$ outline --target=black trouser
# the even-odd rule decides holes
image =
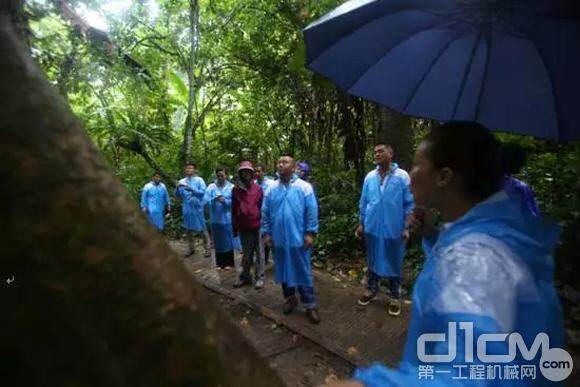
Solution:
[[[251,281],[252,278],[250,271],[253,264],[255,267],[255,275],[256,279],[264,278],[264,263],[262,255],[260,254],[259,241],[259,229],[255,230],[247,231],[240,231],[239,234],[242,246],[243,257],[242,260],[242,272],[240,275],[240,279],[246,281]],[[256,258],[254,263],[254,254]]]

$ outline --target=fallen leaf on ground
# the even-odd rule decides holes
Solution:
[[[249,323],[248,319],[245,317],[240,321],[239,325],[240,323],[240,326],[247,326]]]
[[[202,272],[204,270],[202,269],[198,269],[193,273],[197,274]]]
[[[350,347],[349,347],[347,352],[348,352],[349,355],[353,356],[358,354],[358,349],[357,351],[356,347],[352,346]]]
[[[338,377],[334,374],[330,374],[326,376],[324,380],[325,384],[335,383],[338,382]]]

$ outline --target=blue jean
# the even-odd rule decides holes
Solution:
[[[304,305],[306,309],[311,309],[316,307],[316,300],[314,292],[314,288],[311,286],[306,286],[288,287],[283,282],[282,286],[283,294],[285,299],[294,296],[297,288],[300,295],[300,302]]]
[[[393,298],[400,299],[401,288],[400,283],[400,277],[385,277],[389,279],[389,289]],[[376,294],[379,290],[379,281],[381,277],[372,271],[369,271],[368,282],[367,287],[369,291]]]

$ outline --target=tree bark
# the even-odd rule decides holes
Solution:
[[[180,261],[159,235],[152,229],[58,94],[43,77],[29,56],[25,45],[18,39],[9,16],[4,12],[0,17],[0,110],[0,225],[2,297],[0,341],[2,352],[3,380],[18,380],[18,385],[105,386],[281,386],[277,376],[258,357],[254,350],[206,298],[200,286],[192,280]]]
[[[377,133],[376,141],[382,141],[388,143],[393,147],[395,155],[393,161],[397,162],[403,169],[409,171],[412,166],[413,155],[414,151],[413,146],[413,141],[414,131],[412,123],[412,118],[401,114],[391,109],[382,106],[379,111],[380,123],[380,129]]]

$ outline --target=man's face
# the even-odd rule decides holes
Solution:
[[[264,171],[263,171],[262,167],[257,166],[255,169],[255,178],[259,180],[261,180],[262,179],[264,175]]]
[[[157,184],[161,181],[161,176],[158,174],[154,174],[152,178],[153,182]]]
[[[218,171],[216,174],[217,181],[220,185],[224,183],[227,177],[226,173],[223,171]]]
[[[191,176],[197,173],[197,168],[192,165],[186,165],[184,169],[186,177],[187,176]]]
[[[288,156],[283,156],[278,160],[277,167],[278,172],[281,176],[285,176],[287,177],[292,175],[295,169],[295,161],[292,157]]]
[[[374,147],[374,159],[376,164],[386,164],[391,162],[392,160],[392,153],[391,149],[384,145],[381,144]]]
[[[239,173],[240,177],[243,181],[247,182],[251,180],[253,176],[253,172],[251,170],[247,169],[242,169]]]

